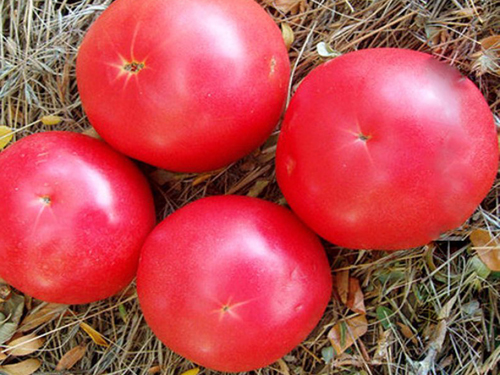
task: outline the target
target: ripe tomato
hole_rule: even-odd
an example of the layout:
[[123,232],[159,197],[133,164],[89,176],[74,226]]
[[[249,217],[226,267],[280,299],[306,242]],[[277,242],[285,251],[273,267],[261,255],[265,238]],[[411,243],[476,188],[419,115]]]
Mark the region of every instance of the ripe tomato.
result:
[[286,98],[290,69],[288,55],[278,26],[254,0],[147,0],[118,0],[112,4],[91,27],[80,48],[77,61],[77,80],[82,103],[90,121],[98,132],[109,144],[129,156],[166,169],[187,172],[198,172],[220,168],[244,156],[260,145],[271,133],[281,115]]
[[277,149],[277,174],[278,182],[288,202],[301,219],[325,239],[342,246],[352,248],[393,250],[421,246],[437,238],[441,233],[459,226],[470,216],[492,186],[498,166],[498,147],[493,117],[484,98],[474,84],[455,69],[423,53],[400,49],[369,49],[347,54],[323,64],[308,75],[298,89],[286,114]]
[[13,286],[25,293],[45,301],[68,304],[81,304],[105,298],[118,292],[130,283],[135,275],[141,246],[155,223],[154,207],[151,194],[146,180],[132,162],[114,151],[102,142],[80,134],[65,132],[46,132],[25,137],[11,146],[0,154],[0,190],[2,194],[0,222],[0,276]]
[[221,371],[246,371],[271,364],[299,344],[317,324],[328,303],[332,286],[330,270],[327,258],[318,238],[289,211],[275,204],[254,198],[235,196],[219,196],[201,199],[178,210],[159,225],[148,238],[142,250],[137,280],[139,300],[147,322],[158,337],[172,350],[204,366]]

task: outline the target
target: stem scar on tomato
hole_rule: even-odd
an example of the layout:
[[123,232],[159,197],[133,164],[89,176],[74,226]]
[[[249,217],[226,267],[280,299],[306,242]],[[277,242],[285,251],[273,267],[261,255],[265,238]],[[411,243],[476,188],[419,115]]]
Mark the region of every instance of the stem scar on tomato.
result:
[[124,64],[123,69],[128,72],[136,74],[140,72],[145,66],[145,63],[143,62],[139,62],[134,61]]
[[40,197],[40,200],[44,205],[49,206],[50,206],[52,202],[52,198],[51,200],[50,196],[45,195]]
[[357,136],[359,140],[362,140],[360,141],[366,142],[372,138],[372,136],[370,135],[366,135],[362,133],[359,133]]

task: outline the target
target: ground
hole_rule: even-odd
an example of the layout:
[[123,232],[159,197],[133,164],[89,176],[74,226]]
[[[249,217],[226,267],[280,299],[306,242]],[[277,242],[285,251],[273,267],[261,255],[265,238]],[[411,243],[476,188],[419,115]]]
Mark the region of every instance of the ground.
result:
[[[433,243],[421,248],[392,253],[345,250],[325,242],[337,286],[335,295],[319,325],[304,343],[277,363],[254,373],[270,374],[497,374],[500,357],[500,310],[498,305],[500,274],[491,271],[479,260],[469,235],[482,228],[493,238],[500,232],[499,185],[497,180],[488,196],[474,214],[461,228],[447,233]],[[424,51],[454,66],[476,83],[486,98],[499,126],[500,98],[500,3],[496,0],[411,1],[311,0],[260,0],[261,4],[280,26],[289,45],[293,76],[290,94],[313,67],[339,54],[370,47],[398,47]],[[2,21],[0,91],[0,124],[14,129],[14,140],[35,132],[51,130],[91,131],[79,100],[75,77],[75,57],[82,38],[91,23],[109,4],[110,0],[1,0],[0,4]],[[0,367],[25,361],[22,374],[31,373],[29,367],[41,374],[57,374],[56,367],[65,353],[72,349],[76,362],[67,374],[180,374],[197,366],[168,351],[153,335],[146,325],[140,312],[133,284],[120,295],[94,304],[69,307],[50,305],[25,297],[24,308],[15,293],[3,285],[0,305],[18,306],[17,317],[25,320],[17,330],[16,338],[28,334],[35,350],[5,357],[5,345],[0,348]],[[284,202],[274,176],[274,154],[278,129],[266,144],[246,158],[220,171],[204,174],[176,174],[141,165],[153,185],[160,219],[189,202],[204,196],[229,193],[255,196],[279,203]],[[345,347],[351,341],[355,343],[340,356],[333,348]],[[348,284],[358,303],[349,303]],[[356,320],[357,312],[366,310],[366,320]],[[13,372],[7,367],[0,368],[0,374]],[[366,331],[361,337],[351,340],[351,334],[356,336]],[[201,374],[215,373],[202,368]]]

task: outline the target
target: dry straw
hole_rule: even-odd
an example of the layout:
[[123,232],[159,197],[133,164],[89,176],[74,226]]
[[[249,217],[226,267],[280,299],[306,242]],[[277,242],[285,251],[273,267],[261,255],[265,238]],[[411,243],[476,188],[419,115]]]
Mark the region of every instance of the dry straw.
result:
[[[278,363],[255,373],[262,374],[499,374],[500,351],[499,274],[490,274],[478,261],[467,237],[473,229],[485,229],[495,236],[500,232],[498,181],[483,204],[466,224],[425,248],[395,253],[349,251],[326,244],[334,269],[348,271],[350,276],[358,279],[363,293],[368,325],[366,333],[341,355],[334,355],[327,333],[338,323],[344,336],[349,334],[346,322],[355,314],[336,299],[332,300],[320,324],[304,343]],[[337,54],[370,47],[400,47],[428,52],[453,65],[477,84],[486,97],[498,121],[500,106],[500,36],[500,2],[495,0],[259,0],[281,27],[289,44],[293,71],[290,93],[313,67]],[[82,132],[90,127],[81,107],[75,81],[75,59],[78,47],[87,28],[109,4],[109,0],[0,0],[2,32],[0,43],[0,124],[14,129],[14,140],[35,132],[55,129]],[[44,346],[26,358],[40,360],[39,374],[51,374],[71,364],[71,374],[178,374],[193,368],[193,364],[168,351],[155,338],[144,323],[133,285],[119,296],[94,304],[67,309],[27,299],[23,317],[26,321],[18,331],[44,340]],[[278,202],[284,202],[275,181],[273,164],[277,132],[258,151],[225,169],[209,174],[173,174],[142,165],[153,184],[160,218],[195,199],[208,195],[231,193],[252,195]],[[5,356],[0,348],[0,364],[14,364],[19,359]],[[102,337],[92,337],[80,328],[83,321]],[[203,368],[202,374],[213,373]],[[66,353],[65,363],[59,362]]]

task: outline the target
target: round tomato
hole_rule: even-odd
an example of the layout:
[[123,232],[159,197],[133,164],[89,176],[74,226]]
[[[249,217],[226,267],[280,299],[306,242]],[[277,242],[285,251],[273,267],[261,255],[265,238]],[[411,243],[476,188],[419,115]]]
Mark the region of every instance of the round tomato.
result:
[[300,85],[287,111],[278,144],[276,161],[278,182],[289,204],[302,220],[324,238],[338,245],[350,248],[395,250],[420,246],[438,238],[440,234],[461,225],[473,212],[492,186],[498,166],[498,143],[492,115],[484,98],[474,84],[455,69],[434,59],[431,55],[404,49],[369,49],[350,53],[330,61],[313,70]]
[[125,154],[153,165],[174,171],[195,172],[217,169],[237,160],[255,149],[269,136],[279,119],[286,99],[290,70],[289,59],[279,28],[261,7],[253,0],[116,0],[91,27],[80,48],[77,61],[77,82],[83,106],[92,125],[109,144]]
[[272,203],[254,198],[235,196],[220,196],[201,199],[178,210],[159,225],[148,238],[142,250],[137,279],[139,300],[146,320],[156,335],[172,350],[201,365],[221,371],[247,371],[271,364],[299,344],[311,331],[319,321],[329,301],[332,285],[331,275],[327,257],[317,237],[288,210]]
[[44,132],[25,137],[0,153],[0,190],[2,194],[0,222],[0,276],[16,288],[29,295],[46,301],[67,304],[81,304],[105,298],[114,294],[128,285],[135,275],[141,246],[154,225],[155,217],[152,196],[146,180],[133,163],[100,141],[81,134],[65,132]]

